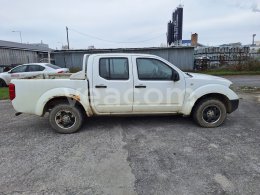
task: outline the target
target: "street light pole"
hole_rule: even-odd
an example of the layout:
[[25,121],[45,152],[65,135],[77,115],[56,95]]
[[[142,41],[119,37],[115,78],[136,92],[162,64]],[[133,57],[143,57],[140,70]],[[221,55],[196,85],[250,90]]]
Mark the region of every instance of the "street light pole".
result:
[[255,39],[256,34],[253,34],[253,37],[252,46],[256,45],[255,44],[254,42],[256,41],[254,41]]
[[67,41],[68,51],[70,49],[69,40],[68,27],[66,25],[66,29]]
[[20,37],[20,40],[22,44],[22,32],[20,31],[11,31],[14,32],[19,33]]

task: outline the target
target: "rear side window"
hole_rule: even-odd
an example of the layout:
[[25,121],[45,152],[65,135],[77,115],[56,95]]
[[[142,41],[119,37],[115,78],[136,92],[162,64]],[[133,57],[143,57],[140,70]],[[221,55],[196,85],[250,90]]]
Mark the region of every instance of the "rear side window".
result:
[[36,72],[43,71],[45,68],[39,65],[29,65],[28,70],[28,72]]
[[126,58],[101,58],[99,62],[99,73],[100,77],[101,77],[108,80],[128,80],[129,78],[129,68],[128,59]]
[[47,67],[55,69],[60,69],[61,67],[51,64],[45,64]]

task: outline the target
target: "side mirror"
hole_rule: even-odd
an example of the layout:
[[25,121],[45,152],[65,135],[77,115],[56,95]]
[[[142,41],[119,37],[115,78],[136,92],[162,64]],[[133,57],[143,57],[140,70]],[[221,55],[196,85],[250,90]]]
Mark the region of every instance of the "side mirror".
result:
[[177,72],[174,70],[172,70],[172,80],[175,82],[179,81],[180,79],[178,72]]

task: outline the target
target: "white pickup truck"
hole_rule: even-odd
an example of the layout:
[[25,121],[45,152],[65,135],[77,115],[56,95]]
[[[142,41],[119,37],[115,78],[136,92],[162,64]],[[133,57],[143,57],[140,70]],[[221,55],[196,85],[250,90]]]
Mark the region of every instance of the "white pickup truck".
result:
[[9,86],[10,98],[15,109],[18,115],[22,113],[34,114],[40,116],[44,116],[45,112],[49,112],[49,121],[51,126],[59,133],[72,133],[77,131],[81,126],[85,117],[104,115],[129,115],[172,114],[180,114],[184,116],[192,115],[195,121],[202,127],[216,127],[220,125],[225,121],[227,114],[232,112],[238,108],[239,98],[231,89],[232,83],[228,80],[218,77],[192,73],[185,73],[169,62],[157,56],[142,54],[100,54],[88,55],[84,55],[82,71],[74,74],[67,78],[49,78],[45,76],[41,79],[14,79]]

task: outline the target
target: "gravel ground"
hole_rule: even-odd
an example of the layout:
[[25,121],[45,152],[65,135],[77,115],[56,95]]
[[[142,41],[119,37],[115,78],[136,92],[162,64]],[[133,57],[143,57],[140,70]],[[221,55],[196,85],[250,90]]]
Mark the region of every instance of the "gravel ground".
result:
[[42,118],[23,114],[14,118],[14,111],[9,101],[0,101],[0,194],[199,194],[260,194],[260,106],[257,94],[239,94],[242,98],[239,109],[230,115],[223,126],[213,129],[206,129],[196,126],[191,119],[177,116],[143,117],[104,117],[87,119],[81,131],[75,134],[67,135],[55,134],[50,127],[47,117]]

